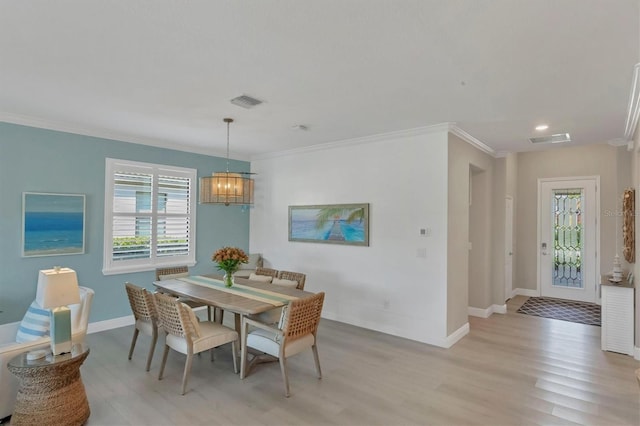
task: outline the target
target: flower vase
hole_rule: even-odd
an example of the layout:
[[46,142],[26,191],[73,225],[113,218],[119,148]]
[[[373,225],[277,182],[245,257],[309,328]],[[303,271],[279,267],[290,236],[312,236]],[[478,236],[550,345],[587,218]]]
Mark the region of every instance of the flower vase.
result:
[[224,282],[226,287],[232,287],[233,285],[233,277],[232,273],[228,272],[224,274],[223,280]]

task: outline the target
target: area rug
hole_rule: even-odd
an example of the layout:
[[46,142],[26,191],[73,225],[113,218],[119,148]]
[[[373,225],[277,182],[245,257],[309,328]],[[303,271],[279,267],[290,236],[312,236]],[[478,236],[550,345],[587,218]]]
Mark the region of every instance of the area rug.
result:
[[541,317],[591,325],[601,326],[601,311],[600,306],[596,304],[543,297],[531,297],[516,311],[519,313]]

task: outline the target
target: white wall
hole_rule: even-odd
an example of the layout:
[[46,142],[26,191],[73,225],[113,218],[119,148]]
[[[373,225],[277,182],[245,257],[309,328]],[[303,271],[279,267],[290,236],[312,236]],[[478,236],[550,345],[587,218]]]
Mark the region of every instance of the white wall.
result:
[[[436,131],[419,135],[376,137],[362,143],[347,141],[317,149],[286,153],[277,157],[253,159],[252,171],[256,173],[256,200],[251,215],[250,247],[252,252],[263,252],[267,264],[275,268],[307,273],[306,289],[313,292],[326,291],[323,317],[396,335],[435,345],[446,346],[447,292],[447,131]],[[370,203],[370,247],[293,242],[288,242],[288,205]],[[424,237],[419,235],[420,228],[431,228],[431,237]],[[421,251],[427,257],[419,257]]]

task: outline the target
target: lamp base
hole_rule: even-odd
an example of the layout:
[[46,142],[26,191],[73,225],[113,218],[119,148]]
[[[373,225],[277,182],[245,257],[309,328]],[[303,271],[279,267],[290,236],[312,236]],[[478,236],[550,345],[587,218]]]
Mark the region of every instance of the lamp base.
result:
[[71,336],[71,310],[67,307],[59,307],[51,309],[51,316],[50,314],[51,322],[51,349],[53,355],[59,355],[65,353],[71,352],[72,345]]

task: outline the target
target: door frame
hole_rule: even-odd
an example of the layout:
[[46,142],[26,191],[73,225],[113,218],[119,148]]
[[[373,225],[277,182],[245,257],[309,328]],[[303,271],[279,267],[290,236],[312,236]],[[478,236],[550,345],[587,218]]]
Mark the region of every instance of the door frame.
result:
[[[505,292],[505,301],[513,297],[513,263],[514,255],[513,257],[514,247],[513,243],[514,237],[514,220],[515,216],[513,196],[507,195],[505,199],[505,263],[503,268],[505,284],[504,282]],[[508,247],[507,240],[507,236],[509,231],[508,227],[510,224],[510,239],[511,247]],[[507,263],[511,264],[509,269],[510,275],[507,274]],[[509,218],[508,214],[508,206],[510,202],[510,206],[511,214]]]
[[545,178],[538,178],[537,183],[537,226],[536,231],[537,235],[536,254],[537,261],[536,270],[536,294],[541,297],[541,252],[540,248],[542,243],[541,226],[541,222],[542,218],[541,213],[542,193],[541,189],[542,183],[553,182],[560,182],[578,180],[595,180],[596,203],[595,210],[595,221],[596,225],[595,240],[595,263],[594,267],[595,289],[595,303],[601,304],[599,287],[600,267],[600,199],[600,175],[593,175],[591,176],[576,176]]

